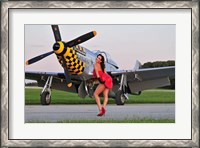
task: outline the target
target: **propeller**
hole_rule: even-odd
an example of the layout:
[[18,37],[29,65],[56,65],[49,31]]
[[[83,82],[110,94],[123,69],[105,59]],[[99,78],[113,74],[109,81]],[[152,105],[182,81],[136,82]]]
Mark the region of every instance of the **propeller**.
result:
[[66,47],[72,47],[82,43],[90,39],[96,35],[97,34],[96,31],[92,31],[92,32],[87,33],[77,38],[66,43],[65,44]]
[[[92,31],[92,32],[87,33],[79,37],[68,42],[63,42],[64,44],[64,48],[72,47],[82,43],[90,39],[96,35],[96,31]],[[60,44],[58,42],[62,41],[58,25],[51,25],[54,35],[56,43],[55,43],[53,47],[54,49],[55,50],[60,48]],[[61,55],[62,59],[62,64],[63,62],[62,66],[63,66],[66,79],[66,81],[68,85],[68,87],[71,87],[72,85],[70,73],[69,73],[67,65],[65,61],[65,59],[63,55]],[[49,52],[48,52],[38,56],[26,61],[26,65],[29,65],[34,63],[52,54],[53,53],[55,52],[53,51]]]
[[29,65],[34,63],[50,55],[54,53],[54,51],[50,51],[52,52],[48,52],[46,53],[33,58],[26,61],[26,65]]
[[58,25],[52,25],[52,28],[54,35],[56,43],[57,41],[61,41],[62,40],[61,37]]
[[[29,65],[39,61],[40,60],[52,54],[53,52],[54,54],[54,51],[50,51],[52,52],[45,53],[41,55],[38,56],[26,61],[26,65]],[[57,41],[61,41],[61,37],[58,25],[52,25],[51,24],[54,35],[56,43]]]
[[[66,62],[63,62],[64,71],[67,85],[69,87],[73,86],[72,85],[71,76],[70,75],[67,67]],[[64,56],[62,56],[62,60],[65,61]]]
[[[56,43],[53,45],[53,49],[56,49],[54,48],[59,49],[60,48],[60,44],[57,43],[57,42],[62,40],[61,37],[58,25],[52,25],[52,28],[54,35]],[[63,54],[62,57],[62,67],[63,65],[66,80],[67,86],[70,87],[72,86],[72,83],[70,74],[68,70],[68,68],[65,61]]]

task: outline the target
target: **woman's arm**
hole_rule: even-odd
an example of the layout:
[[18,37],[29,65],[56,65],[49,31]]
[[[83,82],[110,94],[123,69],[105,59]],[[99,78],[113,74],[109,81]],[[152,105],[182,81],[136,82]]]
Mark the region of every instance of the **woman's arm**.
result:
[[106,73],[107,75],[106,69],[104,69],[104,73]]
[[98,79],[101,84],[105,84],[104,83],[101,79],[98,72],[99,70],[99,68],[95,63],[94,67],[96,74],[96,75]]
[[97,78],[99,78],[100,77],[98,73],[98,68],[96,64],[95,63],[94,67],[96,74]]

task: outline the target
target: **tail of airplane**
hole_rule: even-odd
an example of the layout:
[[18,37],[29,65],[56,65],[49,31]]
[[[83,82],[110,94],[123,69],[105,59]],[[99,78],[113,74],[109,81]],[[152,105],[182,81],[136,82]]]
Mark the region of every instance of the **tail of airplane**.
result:
[[135,71],[141,68],[141,64],[137,59],[133,68],[134,72]]

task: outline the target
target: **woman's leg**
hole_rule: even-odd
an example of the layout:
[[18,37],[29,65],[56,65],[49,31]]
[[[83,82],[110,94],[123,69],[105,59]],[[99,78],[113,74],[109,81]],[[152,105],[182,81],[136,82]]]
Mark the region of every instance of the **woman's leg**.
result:
[[103,106],[105,109],[108,101],[108,97],[109,89],[107,88],[105,88],[103,92],[104,98]]
[[96,100],[97,105],[99,109],[100,112],[102,107],[101,104],[99,94],[105,89],[105,85],[103,84],[99,84],[96,89],[94,93],[94,96]]

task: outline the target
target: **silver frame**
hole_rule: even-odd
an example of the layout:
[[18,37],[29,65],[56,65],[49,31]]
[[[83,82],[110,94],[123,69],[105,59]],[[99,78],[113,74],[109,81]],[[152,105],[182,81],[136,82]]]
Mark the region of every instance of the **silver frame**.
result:
[[[40,1],[42,2],[34,1],[5,1],[1,2],[1,67],[1,146],[4,147],[41,147],[39,146],[46,147],[80,146],[89,147],[93,146],[106,147],[150,147],[158,146],[169,147],[199,147],[199,78],[199,14],[199,2],[194,0],[195,1],[168,1],[156,2],[150,1],[146,2],[142,1],[125,1],[121,2],[111,1],[85,1],[81,2],[71,1],[62,1],[58,2],[54,1]],[[192,99],[192,140],[157,140],[159,139],[151,140],[102,140],[50,140],[12,140],[8,139],[8,101],[9,97],[8,86],[9,75],[8,66],[8,37],[9,33],[8,26],[9,20],[8,16],[9,8],[74,8],[182,8],[191,9],[192,13]]]

